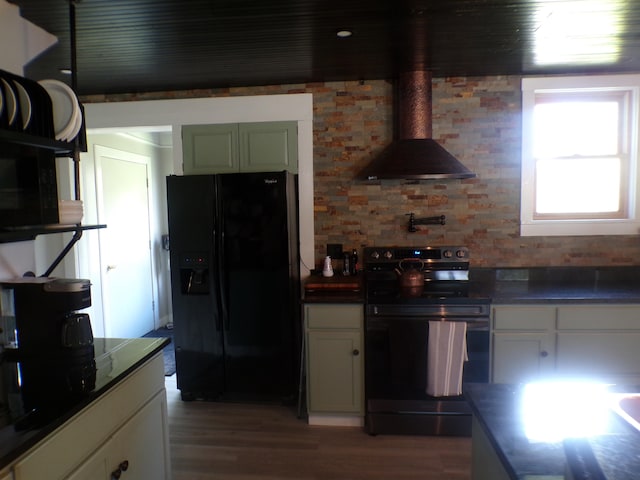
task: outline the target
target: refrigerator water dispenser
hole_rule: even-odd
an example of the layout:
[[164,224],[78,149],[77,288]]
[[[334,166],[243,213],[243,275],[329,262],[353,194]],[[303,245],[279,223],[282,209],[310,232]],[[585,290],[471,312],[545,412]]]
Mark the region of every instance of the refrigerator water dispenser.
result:
[[205,295],[210,293],[209,270],[209,263],[206,254],[196,253],[198,254],[186,254],[181,256],[180,263],[180,273],[181,293],[185,295]]

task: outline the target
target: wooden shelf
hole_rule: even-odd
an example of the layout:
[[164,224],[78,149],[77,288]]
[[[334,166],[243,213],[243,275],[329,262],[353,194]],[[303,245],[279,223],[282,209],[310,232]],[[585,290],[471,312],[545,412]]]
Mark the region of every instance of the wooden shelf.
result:
[[70,232],[78,232],[87,230],[107,228],[105,224],[98,225],[62,225],[58,226],[54,225],[50,226],[39,226],[10,229],[0,229],[0,243],[9,243],[13,242],[33,240],[40,235]]

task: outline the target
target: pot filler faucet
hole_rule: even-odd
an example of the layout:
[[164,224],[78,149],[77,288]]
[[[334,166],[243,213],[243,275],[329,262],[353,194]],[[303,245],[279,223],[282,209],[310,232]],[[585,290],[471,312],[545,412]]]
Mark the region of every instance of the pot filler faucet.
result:
[[413,233],[417,231],[416,225],[431,225],[436,224],[445,225],[446,221],[445,215],[420,218],[415,218],[415,214],[412,212],[408,214],[409,218],[408,227],[408,232]]

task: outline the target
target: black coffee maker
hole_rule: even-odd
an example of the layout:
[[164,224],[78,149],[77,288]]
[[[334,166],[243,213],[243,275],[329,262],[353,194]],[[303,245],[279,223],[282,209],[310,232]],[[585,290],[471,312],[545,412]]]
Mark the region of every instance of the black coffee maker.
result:
[[2,290],[8,290],[13,303],[16,331],[16,347],[7,357],[17,363],[20,380],[20,390],[25,413],[45,419],[56,413],[95,388],[96,368],[92,330],[89,315],[78,311],[91,306],[90,281],[82,279],[62,279],[37,277],[0,282]]

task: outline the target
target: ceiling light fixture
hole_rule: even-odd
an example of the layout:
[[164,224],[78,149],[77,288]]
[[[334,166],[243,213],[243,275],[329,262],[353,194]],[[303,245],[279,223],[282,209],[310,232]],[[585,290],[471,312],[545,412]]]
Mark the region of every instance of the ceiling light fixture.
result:
[[338,38],[347,38],[351,36],[352,36],[353,32],[351,30],[343,29],[339,29],[336,34]]

